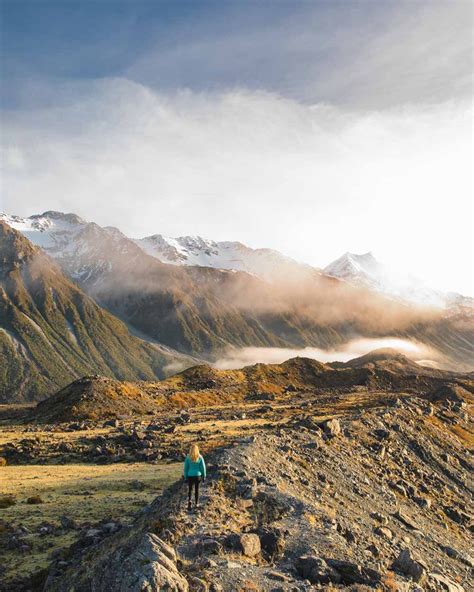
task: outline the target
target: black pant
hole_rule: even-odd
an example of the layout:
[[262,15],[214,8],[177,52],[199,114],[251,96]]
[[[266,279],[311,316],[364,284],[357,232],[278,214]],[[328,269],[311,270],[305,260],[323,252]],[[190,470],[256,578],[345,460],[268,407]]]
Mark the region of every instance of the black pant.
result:
[[189,504],[191,501],[192,491],[194,485],[195,491],[195,501],[196,505],[198,503],[199,495],[199,489],[200,477],[196,476],[191,476],[187,478],[188,484],[188,498]]

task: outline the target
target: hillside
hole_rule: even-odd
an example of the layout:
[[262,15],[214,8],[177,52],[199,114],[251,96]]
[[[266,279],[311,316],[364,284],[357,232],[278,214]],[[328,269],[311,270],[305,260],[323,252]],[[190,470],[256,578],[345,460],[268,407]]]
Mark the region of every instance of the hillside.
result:
[[190,364],[184,356],[146,342],[133,336],[122,322],[100,307],[67,278],[52,260],[19,233],[0,221],[0,348],[2,360],[0,371],[0,402],[38,400],[84,374],[99,373],[121,379],[154,379],[163,377],[169,364]]
[[138,415],[154,414],[159,408],[159,401],[150,397],[140,385],[140,383],[121,382],[110,378],[96,376],[80,378],[38,404],[34,412],[34,419],[48,423],[70,421],[79,421],[87,419],[107,419],[113,417],[124,417]]
[[420,394],[429,395],[432,399],[449,398],[451,391],[469,394],[473,389],[472,382],[468,376],[421,367],[404,356],[390,350],[379,350],[345,363],[324,364],[311,359],[295,358],[281,364],[270,365],[258,364],[237,370],[218,370],[206,365],[194,366],[159,382],[122,382],[98,376],[87,377],[77,380],[37,405],[31,416],[35,420],[48,423],[84,420],[100,420],[158,413],[164,410],[202,408],[221,405],[267,402],[273,402],[290,397],[295,393],[342,393],[358,390],[370,397],[370,393],[402,392],[415,389]]

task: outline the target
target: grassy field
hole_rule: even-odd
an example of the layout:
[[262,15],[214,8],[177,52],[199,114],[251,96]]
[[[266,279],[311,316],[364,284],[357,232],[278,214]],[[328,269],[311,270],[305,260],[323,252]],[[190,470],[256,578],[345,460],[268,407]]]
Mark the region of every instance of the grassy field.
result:
[[[131,463],[116,465],[29,465],[0,467],[0,494],[14,495],[16,501],[14,505],[0,510],[0,534],[7,524],[17,529],[25,526],[29,531],[23,538],[31,546],[31,550],[22,555],[15,549],[5,551],[4,564],[6,572],[0,576],[6,580],[30,574],[47,566],[50,561],[50,554],[56,549],[71,545],[77,536],[77,530],[60,530],[60,516],[66,516],[74,520],[78,526],[85,526],[101,520],[127,522],[139,509],[153,500],[163,489],[181,476],[181,463],[166,464]],[[39,530],[44,524],[56,527],[52,534],[40,534]],[[40,496],[44,503],[30,505],[25,501],[31,496]]]

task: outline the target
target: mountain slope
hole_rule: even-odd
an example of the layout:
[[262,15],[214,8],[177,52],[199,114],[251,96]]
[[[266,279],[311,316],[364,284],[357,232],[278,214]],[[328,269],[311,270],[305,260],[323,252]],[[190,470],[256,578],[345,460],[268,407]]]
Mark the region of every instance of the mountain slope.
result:
[[287,273],[266,282],[254,273],[189,265],[169,265],[148,254],[138,245],[117,229],[86,222],[73,214],[47,213],[25,219],[2,216],[12,225],[42,247],[81,288],[99,304],[123,320],[141,336],[188,354],[192,354],[212,361],[218,359],[228,347],[277,347],[298,349],[308,346],[332,350],[357,338],[403,337],[430,346],[437,362],[444,368],[465,370],[472,369],[474,332],[472,315],[461,308],[447,311],[424,307],[409,306],[403,301],[356,282],[344,281],[316,271]]
[[185,357],[141,340],[131,335],[123,323],[101,308],[66,277],[51,259],[19,233],[0,221],[0,350],[3,363],[0,370],[0,401],[34,400],[42,397],[84,374],[100,373],[122,379],[152,379],[164,376],[166,366],[170,364],[190,365]]

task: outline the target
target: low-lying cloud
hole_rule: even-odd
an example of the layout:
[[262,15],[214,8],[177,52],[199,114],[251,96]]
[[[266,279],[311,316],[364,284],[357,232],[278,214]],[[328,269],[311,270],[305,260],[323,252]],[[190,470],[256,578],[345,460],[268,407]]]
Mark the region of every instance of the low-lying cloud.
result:
[[304,357],[314,359],[323,362],[332,362],[336,361],[345,362],[368,353],[374,350],[384,348],[391,348],[396,350],[422,365],[427,366],[437,367],[437,354],[431,348],[414,341],[396,338],[383,338],[381,339],[359,339],[351,341],[338,350],[326,350],[309,347],[298,349],[251,347],[228,351],[226,355],[215,362],[214,366],[219,369],[236,369],[257,363],[278,364],[295,357]]

